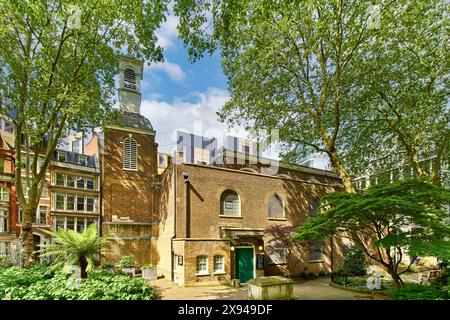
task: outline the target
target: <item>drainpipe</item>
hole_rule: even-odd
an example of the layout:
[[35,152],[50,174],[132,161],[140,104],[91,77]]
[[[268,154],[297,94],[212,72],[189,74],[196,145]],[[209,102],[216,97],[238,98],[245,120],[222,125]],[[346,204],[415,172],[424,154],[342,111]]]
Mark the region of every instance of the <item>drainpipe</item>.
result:
[[174,233],[171,238],[171,244],[170,242],[171,250],[171,281],[174,282],[174,256],[173,241],[176,237],[177,231],[176,233],[177,211],[177,204],[176,200],[177,194],[176,190],[178,189],[176,188],[177,182],[177,175],[176,177],[177,170],[177,166],[175,162],[173,165],[173,180],[174,198],[173,196],[174,202],[174,216],[173,220],[174,226]]
[[189,175],[185,172],[183,172],[183,175],[185,187],[185,209],[186,217],[185,234],[185,238],[190,238],[190,187],[189,189],[190,180]]

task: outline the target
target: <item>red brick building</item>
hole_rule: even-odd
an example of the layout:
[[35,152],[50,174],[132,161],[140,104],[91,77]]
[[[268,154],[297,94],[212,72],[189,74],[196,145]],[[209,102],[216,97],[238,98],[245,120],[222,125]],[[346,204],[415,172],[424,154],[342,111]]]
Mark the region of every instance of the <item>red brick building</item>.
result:
[[[150,263],[158,266],[158,273],[181,285],[228,283],[237,278],[243,283],[257,276],[285,273],[288,268],[293,275],[303,272],[329,272],[338,266],[341,246],[337,239],[300,245],[290,257],[279,241],[267,234],[266,227],[273,225],[299,226],[319,209],[319,196],[342,188],[336,173],[293,165],[283,165],[257,157],[225,150],[211,163],[203,164],[184,163],[180,152],[175,158],[165,155],[166,164],[162,167],[157,164],[160,158],[152,124],[140,112],[141,98],[140,87],[143,71],[143,62],[124,56],[120,63],[119,101],[123,116],[121,122],[96,131],[81,153],[64,150],[56,151],[46,179],[47,188],[36,216],[36,242],[48,241],[38,228],[63,228],[81,231],[92,223],[98,224],[101,234],[111,234],[114,240],[113,245],[103,252],[103,262],[118,262],[123,255],[133,256],[138,267]],[[0,179],[0,205],[2,217],[7,215],[7,228],[0,229],[0,245],[3,253],[10,254],[18,244],[17,238],[20,227],[20,211],[15,197],[13,180],[14,152],[11,144],[2,139],[0,147],[3,169]]]

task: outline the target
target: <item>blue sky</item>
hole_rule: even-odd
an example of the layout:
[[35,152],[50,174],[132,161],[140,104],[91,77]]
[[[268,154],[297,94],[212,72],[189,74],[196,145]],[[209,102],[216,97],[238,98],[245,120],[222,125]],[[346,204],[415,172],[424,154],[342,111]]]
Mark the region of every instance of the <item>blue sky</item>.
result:
[[[151,121],[156,132],[156,140],[159,144],[159,151],[169,153],[173,151],[176,145],[176,133],[178,129],[211,138],[214,137],[218,139],[219,147],[225,136],[230,135],[248,138],[248,133],[241,127],[228,128],[227,125],[218,121],[216,112],[228,101],[227,80],[222,71],[219,55],[206,56],[196,63],[190,63],[187,52],[178,37],[176,28],[179,21],[172,14],[157,32],[159,43],[164,49],[165,62],[144,65],[144,78],[141,84],[142,92],[142,100],[141,113]],[[263,154],[272,158],[278,158],[277,146],[273,146]]]
[[141,113],[150,119],[156,132],[156,138],[161,152],[170,152],[175,146],[176,130],[184,130],[209,137],[214,136],[226,135],[226,125],[218,122],[216,113],[228,98],[226,87],[226,78],[223,74],[220,64],[220,58],[217,54],[205,57],[201,60],[193,64],[189,62],[189,58],[182,42],[178,39],[176,27],[178,22],[177,17],[169,16],[167,20],[157,32],[159,43],[164,49],[165,62],[161,63],[156,63],[144,66],[144,77],[142,85],[142,100]]

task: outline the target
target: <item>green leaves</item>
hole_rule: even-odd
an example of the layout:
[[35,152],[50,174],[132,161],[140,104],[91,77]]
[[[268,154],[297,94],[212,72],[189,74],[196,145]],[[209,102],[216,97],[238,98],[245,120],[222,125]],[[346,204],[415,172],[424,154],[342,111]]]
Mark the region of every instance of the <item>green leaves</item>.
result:
[[79,288],[72,288],[68,286],[68,276],[62,272],[55,272],[41,266],[28,269],[23,269],[15,267],[7,269],[0,269],[0,300],[9,292],[13,300],[148,300],[155,299],[156,295],[153,289],[149,287],[147,282],[141,278],[133,278],[123,274],[111,274],[104,272],[91,272],[88,278],[81,281]]
[[315,217],[309,218],[305,224],[296,230],[296,240],[319,240],[334,235],[347,236],[356,232],[362,232],[369,236],[373,245],[384,248],[407,247],[411,255],[433,255],[445,258],[450,257],[450,227],[448,223],[450,216],[445,207],[450,201],[450,191],[420,180],[410,180],[402,182],[373,186],[363,193],[356,194],[344,193],[333,193],[325,196],[321,199],[331,207]]
[[97,228],[96,224],[91,224],[81,233],[71,230],[66,230],[60,229],[54,232],[53,231],[41,230],[50,236],[55,240],[56,243],[40,245],[41,249],[37,251],[42,257],[50,256],[56,259],[54,263],[58,265],[66,265],[66,267],[70,267],[71,265],[78,264],[80,257],[86,257],[88,264],[88,271],[94,267],[94,256],[99,254],[100,249],[110,245],[111,240],[109,236],[100,237],[97,233]]

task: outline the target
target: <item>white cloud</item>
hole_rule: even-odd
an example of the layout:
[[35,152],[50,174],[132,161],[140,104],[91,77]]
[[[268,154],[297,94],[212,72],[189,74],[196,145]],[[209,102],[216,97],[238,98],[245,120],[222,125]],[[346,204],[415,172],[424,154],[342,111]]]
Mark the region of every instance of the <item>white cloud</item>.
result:
[[145,71],[143,72],[161,71],[167,74],[171,80],[175,81],[180,83],[184,81],[186,77],[186,73],[183,70],[180,65],[171,62],[167,59],[166,58],[164,62],[153,63],[149,66],[145,65]]
[[225,104],[228,99],[228,94],[226,90],[214,88],[209,88],[204,92],[198,92],[191,94],[196,97],[195,102],[188,102],[183,99],[178,100],[171,103],[156,99],[147,99],[143,100],[141,109],[143,115],[150,119],[156,131],[157,140],[160,145],[160,150],[164,152],[170,152],[175,147],[176,141],[176,131],[181,130],[209,137],[221,137],[227,135],[227,128],[225,124],[219,122],[216,113]]
[[156,33],[158,40],[157,44],[164,48],[166,50],[170,50],[176,47],[176,43],[175,42],[178,36],[177,26],[179,21],[177,17],[172,14],[168,16],[166,20],[157,31]]
[[[183,131],[210,138],[216,137],[219,147],[224,143],[224,138],[229,135],[238,137],[247,138],[251,135],[242,127],[227,128],[226,124],[219,122],[217,113],[229,98],[227,91],[222,89],[214,88],[209,88],[203,92],[195,92],[190,95],[196,98],[194,102],[189,102],[184,99],[177,100],[172,103],[162,100],[157,96],[150,97],[142,101],[141,112],[145,116],[151,121],[156,132],[156,140],[159,144],[159,151],[171,153],[176,148],[176,134],[177,130]],[[275,145],[263,152],[264,156],[274,159],[279,159],[278,154],[279,150]]]

